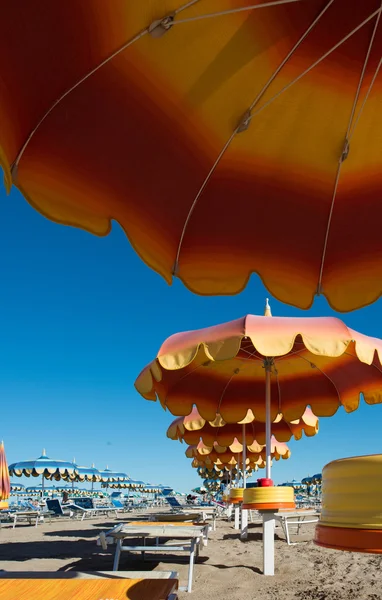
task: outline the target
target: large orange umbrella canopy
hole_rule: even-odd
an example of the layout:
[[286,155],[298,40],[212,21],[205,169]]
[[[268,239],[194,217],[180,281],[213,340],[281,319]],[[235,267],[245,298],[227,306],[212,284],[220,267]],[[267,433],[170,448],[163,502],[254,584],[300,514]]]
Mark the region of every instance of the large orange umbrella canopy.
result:
[[189,415],[194,404],[205,421],[213,421],[218,412],[226,423],[237,423],[245,419],[249,409],[257,420],[265,422],[265,364],[269,370],[271,383],[271,404],[270,417],[273,422],[281,412],[286,421],[292,422],[301,418],[309,405],[316,416],[332,416],[342,404],[348,413],[358,409],[361,393],[368,404],[382,403],[382,341],[356,332],[336,318],[284,318],[248,315],[234,321],[204,329],[173,335],[164,342],[155,360],[144,369],[136,380],[136,389],[148,400],[158,400],[176,416]]
[[4,446],[4,444],[1,440],[0,445],[0,502],[8,499],[10,495],[10,479]]
[[[215,442],[212,446],[208,446],[201,441],[196,445],[191,445],[186,449],[185,453],[188,458],[196,458],[199,463],[204,461],[208,464],[220,465],[242,463],[243,457],[243,445],[235,438],[233,442],[230,446],[221,446]],[[265,444],[261,445],[256,442],[246,446],[246,464],[252,464],[261,466],[266,458],[265,449]],[[277,460],[281,458],[286,459],[290,458],[291,452],[286,444],[278,441],[272,436],[271,443],[271,458]]]
[[[167,437],[174,440],[184,441],[188,444],[193,445],[198,444],[201,439],[207,446],[211,446],[215,442],[221,446],[228,446],[232,444],[235,438],[242,444],[244,433],[247,445],[251,445],[256,441],[260,444],[265,444],[265,424],[255,420],[250,410],[241,424],[226,424],[219,414],[213,421],[209,422],[204,420],[195,407],[189,415],[175,419],[170,425],[167,431]],[[312,412],[310,408],[307,408],[301,418],[291,423],[284,420],[282,415],[278,415],[271,426],[271,432],[278,442],[288,442],[293,436],[296,440],[301,439],[303,432],[307,436],[314,436],[318,431],[319,426],[318,419]]]
[[379,71],[382,46],[381,0],[142,0],[138,2],[94,0],[39,1],[38,6],[28,0],[1,0],[2,32],[0,42],[0,160],[8,189],[14,183],[37,210],[57,222],[78,226],[101,236],[109,233],[113,219],[120,223],[140,257],[170,283],[174,275],[199,294],[233,294],[243,290],[252,272],[258,273],[273,295],[284,301],[308,309],[316,293],[323,293],[336,310],[350,310],[377,300],[382,290],[382,245],[380,237],[382,168],[382,79]]

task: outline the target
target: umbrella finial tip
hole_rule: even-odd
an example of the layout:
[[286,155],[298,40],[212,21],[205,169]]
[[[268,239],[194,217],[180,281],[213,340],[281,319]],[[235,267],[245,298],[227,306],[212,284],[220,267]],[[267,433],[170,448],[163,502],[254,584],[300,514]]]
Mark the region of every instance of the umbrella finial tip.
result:
[[266,302],[265,307],[264,316],[272,316],[271,309],[268,298],[266,298]]
[[42,456],[46,456],[46,450],[44,447],[42,451]]

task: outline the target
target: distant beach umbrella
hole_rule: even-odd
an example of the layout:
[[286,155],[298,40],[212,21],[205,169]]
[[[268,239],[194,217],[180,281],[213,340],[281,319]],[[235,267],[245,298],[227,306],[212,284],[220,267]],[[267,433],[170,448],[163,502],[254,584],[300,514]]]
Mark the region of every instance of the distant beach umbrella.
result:
[[208,492],[207,491],[206,487],[202,486],[194,488],[191,491],[195,493],[201,495],[203,495]]
[[11,483],[11,494],[24,491],[25,490],[25,486],[22,484]]
[[313,482],[313,476],[307,476],[301,480],[301,483],[304,485],[311,485]]
[[82,495],[82,491],[80,488],[76,487],[72,487],[71,485],[67,485],[63,486],[59,484],[56,488],[56,492],[59,494],[63,494],[65,492],[71,495],[79,496]]
[[100,480],[104,483],[111,483],[115,482],[128,481],[129,479],[128,475],[126,473],[113,471],[107,467],[104,471],[99,471],[100,476]]
[[91,482],[92,486],[91,486],[93,491],[94,487],[94,483],[99,482],[103,479],[99,470],[95,468],[94,464],[90,467],[84,466],[80,466],[76,464],[75,459],[73,459],[73,463],[75,467],[76,471],[76,477],[71,481],[80,482]]
[[68,461],[56,460],[48,457],[44,449],[41,456],[37,459],[17,462],[10,465],[9,470],[11,476],[16,476],[37,477],[42,475],[45,478],[50,480],[54,479],[55,480],[65,479],[74,480],[76,475],[76,466]]
[[286,487],[293,487],[294,490],[300,490],[304,488],[306,484],[305,485],[302,481],[298,481],[293,479],[289,482],[282,483],[281,486]]
[[90,482],[94,483],[102,480],[102,476],[100,471],[95,468],[94,464],[90,467],[82,466],[78,465],[73,461],[75,467],[76,473],[74,481],[81,482]]
[[126,483],[127,483],[126,487],[128,488],[135,489],[135,488],[140,489],[144,487],[146,485],[145,482],[144,482],[140,480],[135,480],[130,478]]
[[0,447],[0,508],[3,503],[3,508],[10,495],[11,488],[10,479],[10,475],[8,467],[6,458],[4,444],[1,440]]
[[44,489],[44,479],[60,481],[60,479],[69,480],[75,480],[76,474],[76,469],[74,464],[67,461],[56,460],[48,457],[44,449],[41,456],[37,459],[17,462],[10,465],[9,470],[10,475],[19,477],[23,476],[30,477],[42,477],[42,492]]
[[46,494],[49,495],[53,495],[58,492],[58,490],[56,486],[44,486],[40,484],[35,486],[30,486],[25,489],[26,494],[36,495],[37,494],[42,495]]

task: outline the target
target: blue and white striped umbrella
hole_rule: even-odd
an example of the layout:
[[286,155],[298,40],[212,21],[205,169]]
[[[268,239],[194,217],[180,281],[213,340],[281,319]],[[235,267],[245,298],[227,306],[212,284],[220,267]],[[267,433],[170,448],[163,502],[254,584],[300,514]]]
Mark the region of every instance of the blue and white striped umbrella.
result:
[[126,482],[130,480],[130,479],[126,473],[120,472],[115,472],[106,467],[105,471],[100,471],[101,481],[104,483],[110,483],[126,481]]
[[286,487],[293,487],[295,491],[296,490],[299,490],[304,488],[305,486],[305,484],[300,481],[295,480],[293,479],[292,481],[281,484],[281,486]]
[[74,464],[66,461],[50,459],[46,454],[44,449],[42,454],[38,459],[17,462],[9,465],[9,471],[10,475],[19,477],[23,476],[30,477],[30,476],[35,477],[41,476],[44,478],[51,480],[53,479],[57,481],[63,479],[74,480],[76,476],[76,469]]
[[143,493],[157,493],[161,492],[161,487],[157,485],[151,484],[147,484],[142,488],[141,489]]
[[136,489],[134,488],[140,489],[144,488],[147,484],[144,482],[140,480],[136,480],[129,478],[129,480],[125,483],[128,485],[124,486],[131,489]]
[[23,484],[11,484],[11,494],[18,492],[24,491],[25,487]]
[[32,495],[46,493],[50,495],[56,493],[57,493],[58,489],[54,486],[47,486],[38,485],[34,486],[31,486],[26,488],[25,492]]
[[311,485],[313,482],[313,476],[310,476],[303,478],[301,481],[302,484],[307,485]]
[[76,474],[75,481],[84,482],[98,482],[102,480],[101,472],[95,468],[94,463],[91,467],[81,466],[77,465],[74,460],[73,463],[76,470]]

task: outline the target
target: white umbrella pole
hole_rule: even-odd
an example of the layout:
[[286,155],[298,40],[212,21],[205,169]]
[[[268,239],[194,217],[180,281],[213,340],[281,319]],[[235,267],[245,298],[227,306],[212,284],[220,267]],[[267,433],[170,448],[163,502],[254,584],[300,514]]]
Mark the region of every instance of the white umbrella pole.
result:
[[265,363],[266,377],[266,417],[266,425],[265,429],[266,437],[266,478],[271,478],[271,366],[268,361]]
[[245,490],[246,486],[246,428],[245,424],[243,424],[242,429],[242,443],[243,447],[242,458],[243,478],[243,487]]
[[[263,575],[274,576],[274,541],[275,521],[273,513],[267,511],[263,513]],[[270,479],[271,477],[271,363],[268,358],[265,362],[266,380],[266,477]]]
[[[243,424],[242,429],[242,443],[243,449],[242,454],[243,484],[243,488],[246,489],[246,426],[247,425]],[[247,510],[242,508],[241,513],[241,538],[246,539],[248,535],[248,514]]]

